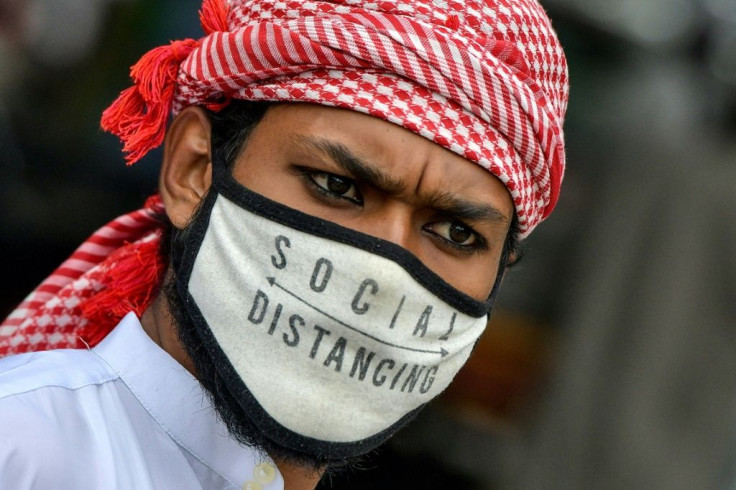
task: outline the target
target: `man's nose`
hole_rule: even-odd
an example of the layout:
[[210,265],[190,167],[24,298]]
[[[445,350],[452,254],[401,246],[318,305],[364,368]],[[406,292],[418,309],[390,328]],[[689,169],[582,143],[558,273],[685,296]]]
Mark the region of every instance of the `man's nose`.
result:
[[418,236],[417,230],[414,230],[415,225],[414,221],[413,210],[410,206],[400,202],[390,202],[373,211],[364,217],[360,226],[362,232],[388,241],[398,245],[416,254],[417,250],[415,249],[418,244]]

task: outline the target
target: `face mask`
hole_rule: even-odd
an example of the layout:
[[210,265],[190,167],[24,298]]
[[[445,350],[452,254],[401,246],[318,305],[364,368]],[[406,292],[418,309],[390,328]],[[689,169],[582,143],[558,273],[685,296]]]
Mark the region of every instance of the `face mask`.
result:
[[215,165],[213,185],[190,229],[190,239],[182,253],[172,258],[186,310],[218,370],[243,411],[257,427],[280,445],[305,453],[340,458],[362,454],[380,444],[413,417],[420,408],[444,390],[467,359],[486,324],[493,298],[481,303],[450,286],[406,250],[394,244],[291,209],[252,192],[237,183],[223,165]]

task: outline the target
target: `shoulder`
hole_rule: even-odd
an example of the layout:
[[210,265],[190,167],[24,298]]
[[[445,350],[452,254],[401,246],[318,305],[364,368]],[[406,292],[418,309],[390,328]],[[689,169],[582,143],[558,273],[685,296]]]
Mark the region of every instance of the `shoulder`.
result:
[[14,488],[38,488],[39,482],[46,482],[53,485],[69,466],[74,464],[75,453],[83,452],[84,439],[94,432],[94,418],[89,419],[90,411],[87,407],[94,407],[92,411],[98,411],[100,398],[105,395],[104,387],[117,379],[117,375],[100,359],[92,352],[84,350],[60,350],[18,355],[0,359],[0,441],[0,488],[5,488],[4,484],[12,484]]
[[107,364],[91,351],[75,349],[65,349],[30,353],[7,357],[0,360],[0,403],[8,399],[27,393],[50,388],[59,388],[65,390],[76,390],[87,386],[105,383],[118,377]]

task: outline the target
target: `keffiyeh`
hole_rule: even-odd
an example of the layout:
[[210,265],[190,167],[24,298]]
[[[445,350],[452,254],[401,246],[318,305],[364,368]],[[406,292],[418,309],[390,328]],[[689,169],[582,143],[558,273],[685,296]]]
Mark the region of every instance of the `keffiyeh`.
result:
[[[356,110],[402,126],[488,169],[507,186],[515,206],[521,237],[528,235],[555,207],[564,171],[563,121],[568,99],[567,65],[562,48],[542,7],[534,0],[410,0],[392,1],[338,0],[321,1],[205,0],[200,15],[205,36],[198,40],[175,41],[146,53],[130,72],[134,83],[103,113],[102,128],[121,137],[129,165],[163,142],[169,116],[190,105],[201,105],[217,111],[233,99],[305,102]],[[162,225],[154,216],[163,211],[159,200],[151,200],[145,208],[115,220],[94,234],[0,325],[0,355],[43,349],[95,345],[130,309],[141,315],[154,296],[165,267],[158,253]]]
[[149,52],[131,71],[135,83],[103,114],[102,127],[122,137],[130,164],[163,141],[170,109],[175,113],[189,105],[204,105],[215,109],[231,99],[308,102],[357,110],[405,127],[492,171],[508,188],[514,201],[522,237],[527,235],[555,206],[564,169],[563,120],[568,98],[567,69],[563,51],[541,6],[534,0],[470,0],[461,2],[441,0],[381,1],[336,0],[326,1],[206,1],[201,16],[206,36],[200,40],[177,41]]

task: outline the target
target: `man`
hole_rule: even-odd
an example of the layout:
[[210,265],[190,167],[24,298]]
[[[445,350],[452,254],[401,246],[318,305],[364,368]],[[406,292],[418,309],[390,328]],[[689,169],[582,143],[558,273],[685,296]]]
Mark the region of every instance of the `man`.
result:
[[[10,357],[0,363],[0,412],[5,423],[0,429],[0,482],[10,487],[115,488],[313,488],[328,466],[343,464],[381,444],[446,387],[469,356],[486,323],[505,267],[513,259],[517,240],[526,236],[554,208],[564,167],[562,122],[568,96],[565,58],[542,8],[532,0],[468,2],[251,2],[207,0],[200,11],[205,38],[175,42],[147,53],[131,72],[134,82],[103,115],[102,127],[122,137],[130,164],[163,142],[164,152],[158,196],[142,210],[114,221],[94,235],[3,323],[3,352],[76,347]],[[176,115],[167,129],[170,110]]]

